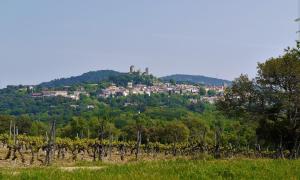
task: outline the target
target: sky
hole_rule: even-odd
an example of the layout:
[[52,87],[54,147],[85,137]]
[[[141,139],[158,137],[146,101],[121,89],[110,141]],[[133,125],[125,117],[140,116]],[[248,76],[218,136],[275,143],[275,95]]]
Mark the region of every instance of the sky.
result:
[[297,17],[297,0],[174,0],[57,0],[0,0],[0,86],[24,84],[36,84],[58,78],[74,76],[90,71],[108,69],[124,72],[128,71],[131,64],[142,69],[149,67],[151,73],[157,76],[162,76],[172,74],[181,74],[204,75],[231,80],[243,73],[255,78],[257,63],[281,55],[286,47],[295,45],[297,25],[294,21]]

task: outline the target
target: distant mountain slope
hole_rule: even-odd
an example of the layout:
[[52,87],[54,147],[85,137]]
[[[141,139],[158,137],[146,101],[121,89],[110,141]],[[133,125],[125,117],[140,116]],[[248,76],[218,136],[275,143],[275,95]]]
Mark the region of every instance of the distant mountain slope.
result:
[[98,83],[103,80],[109,79],[111,77],[120,75],[121,73],[116,71],[110,70],[102,70],[98,71],[93,71],[85,73],[79,76],[73,76],[75,77],[56,79],[49,82],[45,82],[40,84],[40,86],[45,87],[56,87],[69,86],[78,84],[89,83]]
[[229,84],[231,84],[231,81],[220,79],[214,78],[198,75],[190,75],[178,74],[174,74],[176,75],[172,75],[159,78],[165,81],[168,81],[173,80],[177,82],[184,82],[199,83],[207,85],[223,85],[224,83]]
[[[93,71],[85,73],[79,76],[74,76],[69,78],[65,78],[57,79],[39,84],[42,87],[59,87],[76,85],[90,83],[98,83],[104,80],[108,80],[117,84],[125,86],[128,82],[143,83],[150,84],[156,78],[152,76],[141,76],[134,74],[123,73],[111,70],[100,70],[98,71]],[[190,75],[177,74],[175,75],[166,76],[159,79],[166,81],[173,80],[177,82],[184,82],[199,83],[207,85],[223,85],[224,83],[231,84],[230,81],[214,78],[204,76]]]

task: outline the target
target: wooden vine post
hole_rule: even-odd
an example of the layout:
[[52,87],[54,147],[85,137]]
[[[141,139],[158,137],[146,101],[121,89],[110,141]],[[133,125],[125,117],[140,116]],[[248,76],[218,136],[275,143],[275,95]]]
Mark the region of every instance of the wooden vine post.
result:
[[141,127],[140,120],[140,110],[138,113],[138,116],[136,120],[137,133],[136,148],[135,157],[136,155],[136,160],[138,160],[140,152],[140,148],[142,139]]
[[52,122],[50,133],[50,137],[48,141],[48,143],[46,147],[46,154],[45,161],[45,165],[51,165],[51,164],[55,157],[55,147],[56,131],[56,122],[55,120],[53,121]]
[[[101,161],[105,160],[104,159],[104,152],[105,154],[104,149],[105,151],[104,146],[104,141],[103,143],[104,137],[104,128],[105,124],[104,117],[100,123],[100,126],[98,139],[100,142],[100,144],[98,144],[98,159]],[[100,118],[98,115],[98,119],[100,122]]]

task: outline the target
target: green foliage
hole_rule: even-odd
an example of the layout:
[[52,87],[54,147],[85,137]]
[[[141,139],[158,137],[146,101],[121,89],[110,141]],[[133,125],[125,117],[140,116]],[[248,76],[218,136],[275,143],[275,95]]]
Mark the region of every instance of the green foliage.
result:
[[208,137],[207,134],[209,134],[210,128],[208,123],[203,120],[199,118],[192,118],[194,119],[190,119],[184,120],[184,122],[188,128],[190,132],[189,139],[190,142],[206,142]]
[[31,133],[32,121],[29,116],[21,115],[23,116],[18,117],[16,120],[16,127],[18,128],[18,132],[21,134],[29,134]]
[[199,84],[213,85],[220,86],[226,84],[231,84],[231,81],[224,80],[220,79],[203,76],[191,75],[187,75],[175,74],[177,75],[172,75],[160,78],[165,81],[167,81],[174,80],[172,81],[179,82],[187,82]]
[[199,92],[200,97],[201,96],[205,96],[207,93],[205,88],[204,87],[200,87]]
[[49,128],[48,125],[42,122],[37,121],[33,121],[30,128],[29,134],[33,136],[41,136],[45,135],[45,132],[47,132]]
[[153,85],[153,83],[157,81],[157,80],[154,76],[150,75],[141,75],[138,73],[134,73],[130,74],[128,73],[124,73],[117,76],[111,76],[109,79],[109,81],[114,83],[118,86],[127,87],[128,83],[128,82],[132,82],[134,84],[143,84],[148,86]]
[[241,118],[244,122],[251,121],[258,125],[256,132],[261,144],[267,147],[270,147],[279,151],[278,156],[283,157],[283,150],[285,149],[290,152],[290,157],[296,158],[299,150],[300,124],[299,117],[300,81],[300,49],[296,48],[292,49],[288,48],[283,56],[276,58],[272,58],[263,63],[258,64],[258,75],[254,80],[250,80],[246,75],[242,75],[233,82],[232,87],[226,91],[224,99],[217,104],[219,110],[232,117]]
[[216,95],[218,93],[214,90],[208,90],[207,93],[208,96],[212,97]]
[[118,76],[120,73],[115,71],[109,70],[103,70],[101,71],[94,71],[83,74],[80,76],[73,77],[67,78],[57,79],[49,82],[41,83],[40,86],[43,87],[58,87],[71,86],[83,84],[97,84],[101,81],[109,79],[109,78],[114,76]]
[[15,122],[15,118],[13,116],[5,115],[0,115],[0,134],[5,134],[5,133],[9,134],[10,126],[12,122]]
[[165,129],[166,142],[169,143],[187,142],[189,135],[190,131],[189,130],[186,126],[186,125],[181,122],[178,122],[174,121],[166,124]]

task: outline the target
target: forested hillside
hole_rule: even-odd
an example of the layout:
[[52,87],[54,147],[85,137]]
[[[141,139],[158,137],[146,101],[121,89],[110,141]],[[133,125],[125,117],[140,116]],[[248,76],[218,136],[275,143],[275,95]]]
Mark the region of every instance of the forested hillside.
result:
[[76,85],[88,83],[93,84],[95,83],[96,84],[104,80],[106,80],[112,77],[120,75],[121,73],[116,71],[110,70],[102,70],[98,71],[93,71],[85,73],[79,76],[73,76],[75,77],[56,79],[49,82],[45,82],[40,84],[41,87],[59,87]]
[[231,81],[220,79],[203,76],[197,75],[192,75],[174,74],[176,75],[172,75],[159,78],[165,81],[169,81],[172,80],[176,82],[184,82],[197,83],[201,84],[210,85],[220,86],[225,84],[230,85],[231,83]]
[[[152,83],[154,79],[159,80],[152,75],[146,76],[138,76],[137,73],[123,73],[111,70],[100,70],[98,71],[93,71],[85,73],[79,76],[73,76],[75,77],[57,79],[39,84],[39,86],[52,88],[57,87],[70,86],[86,84],[97,84],[102,81],[107,81],[105,80],[111,81],[119,85],[125,86],[125,83],[131,81],[135,83],[150,84]],[[179,83],[181,82],[192,83],[196,83],[206,85],[211,85],[220,86],[226,84],[230,85],[231,81],[214,78],[204,76],[190,75],[182,75],[176,74],[178,75],[172,75],[158,78],[163,81],[168,81],[172,80]]]

